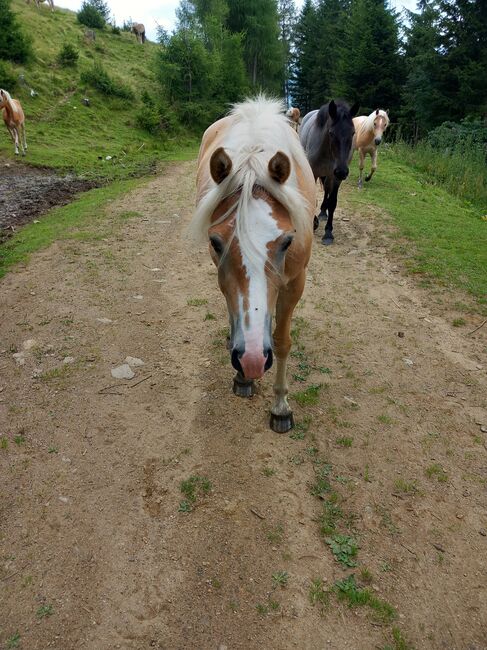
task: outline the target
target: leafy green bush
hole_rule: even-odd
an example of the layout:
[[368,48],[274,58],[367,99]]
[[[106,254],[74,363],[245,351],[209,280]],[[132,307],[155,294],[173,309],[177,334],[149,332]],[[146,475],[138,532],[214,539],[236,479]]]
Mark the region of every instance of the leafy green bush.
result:
[[430,132],[425,140],[435,149],[440,149],[446,154],[471,152],[473,149],[483,151],[487,155],[487,125],[480,120],[469,121],[464,119],[461,123],[449,122],[445,122]]
[[100,63],[95,62],[92,68],[81,73],[81,82],[94,88],[105,95],[126,99],[132,99],[134,94],[130,87],[117,80],[112,78],[105,70]]
[[0,59],[10,60],[17,63],[26,63],[32,56],[32,50],[31,41],[26,37],[21,28],[14,13],[10,9],[11,0],[0,0]]
[[7,89],[5,90],[11,91],[15,86],[17,81],[15,76],[5,62],[0,61],[0,88]]
[[174,112],[170,107],[168,103],[161,99],[156,100],[145,91],[142,95],[142,106],[136,116],[138,125],[143,129],[154,135],[163,135],[175,131],[177,127],[177,121]]
[[105,18],[100,12],[90,1],[84,0],[81,9],[77,13],[77,18],[78,22],[88,27],[93,28],[103,29],[105,25]]
[[57,60],[60,65],[64,67],[72,67],[76,66],[79,58],[79,53],[74,47],[74,46],[68,43],[65,43],[60,50],[57,56]]
[[115,35],[120,35],[121,33],[121,28],[116,25],[117,24],[112,24],[111,29],[111,33]]

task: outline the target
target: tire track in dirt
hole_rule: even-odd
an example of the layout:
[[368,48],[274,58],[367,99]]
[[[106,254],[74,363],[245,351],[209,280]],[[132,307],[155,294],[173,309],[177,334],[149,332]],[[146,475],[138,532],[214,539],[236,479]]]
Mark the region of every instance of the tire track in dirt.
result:
[[[468,340],[452,329],[432,304],[433,293],[415,289],[387,258],[387,244],[379,224],[339,210],[334,247],[315,245],[304,299],[297,313],[303,357],[292,358],[292,373],[306,376],[292,381],[292,393],[312,384],[323,384],[318,405],[294,408],[298,422],[312,418],[302,440],[274,434],[267,427],[273,371],[260,384],[258,395],[246,402],[231,394],[232,374],[225,346],[226,311],[207,250],[188,250],[181,236],[192,211],[194,162],[168,166],[163,175],[110,205],[108,220],[80,241],[57,243],[2,280],[1,373],[0,412],[9,447],[0,451],[2,486],[1,570],[2,641],[18,630],[25,648],[48,648],[280,649],[295,648],[374,649],[390,643],[390,626],[377,625],[366,609],[350,610],[331,596],[329,608],[322,613],[308,601],[311,580],[322,577],[328,587],[346,575],[319,535],[320,500],[310,494],[316,455],[332,465],[331,480],[359,544],[359,563],[373,574],[373,592],[398,608],[397,625],[417,648],[479,649],[486,646],[487,617],[483,601],[487,465],[485,439],[476,423],[485,420],[484,332]],[[198,499],[192,513],[179,513],[180,482],[198,474],[212,482],[212,493]],[[145,361],[131,382],[116,382],[109,372],[129,354]],[[37,340],[22,366],[16,366],[11,353],[27,339]],[[287,587],[275,587],[271,576],[279,570],[290,574]],[[39,620],[35,613],[42,604],[53,604],[53,615]],[[441,467],[446,480],[425,473],[432,466]],[[66,355],[75,357],[75,364],[62,364]],[[350,448],[336,441],[351,438]]]

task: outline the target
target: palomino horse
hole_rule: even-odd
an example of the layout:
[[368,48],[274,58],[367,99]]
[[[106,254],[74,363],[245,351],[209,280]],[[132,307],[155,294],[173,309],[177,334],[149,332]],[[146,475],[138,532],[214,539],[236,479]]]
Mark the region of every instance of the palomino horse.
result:
[[[277,366],[274,388],[275,400],[271,410],[270,427],[277,432],[286,432],[293,427],[292,412],[287,400],[288,388],[286,373],[287,361],[291,346],[290,328],[293,311],[303,291],[312,242],[312,228],[316,189],[313,175],[297,136],[290,128],[281,102],[260,96],[236,105],[228,116],[217,121],[206,130],[200,147],[197,176],[197,206],[189,231],[196,237],[208,237],[211,257],[218,269],[219,286],[226,299],[231,331],[229,346],[232,364],[236,371],[233,390],[236,395],[248,397],[253,394],[253,380],[262,377],[271,366],[275,354]],[[275,311],[276,321],[273,338],[271,334],[271,321]]]
[[132,26],[131,30],[136,36],[137,41],[141,43],[141,44],[145,43],[146,38],[145,33],[145,27],[143,24],[137,23],[133,23]]
[[349,165],[352,155],[352,144],[354,129],[352,118],[356,115],[359,107],[357,103],[350,108],[344,101],[331,101],[327,104],[307,114],[303,120],[300,131],[300,138],[311,166],[315,179],[320,178],[324,189],[324,196],[319,216],[315,216],[314,227],[318,228],[320,218],[327,218],[322,243],[326,245],[333,243],[333,217],[337,202],[338,191],[342,181],[346,179],[349,173]]
[[293,129],[297,132],[301,121],[300,117],[301,115],[299,108],[295,107],[291,107],[287,110],[286,114]]
[[358,116],[353,119],[355,130],[355,135],[353,145],[354,150],[359,150],[359,168],[360,172],[359,176],[358,187],[362,189],[363,183],[362,178],[365,158],[368,153],[371,157],[372,161],[371,173],[364,178],[366,182],[370,181],[377,168],[377,148],[380,144],[382,140],[383,134],[389,124],[389,116],[385,110],[377,109],[368,116]]
[[[35,0],[35,5],[36,3],[37,8],[40,8],[41,4],[45,2],[46,2],[49,7],[50,7],[52,12],[54,11],[54,4],[53,0]],[[30,0],[27,0],[27,4],[30,4]]]
[[19,155],[19,142],[22,149],[22,154],[25,155],[27,148],[25,126],[25,117],[20,102],[12,98],[6,90],[0,89],[0,109],[2,112],[3,119],[15,146],[15,154]]

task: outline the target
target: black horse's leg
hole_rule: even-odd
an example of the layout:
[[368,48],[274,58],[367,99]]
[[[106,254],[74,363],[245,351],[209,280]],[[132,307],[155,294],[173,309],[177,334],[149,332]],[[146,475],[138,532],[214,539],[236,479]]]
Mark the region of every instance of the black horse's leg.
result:
[[321,242],[325,245],[329,245],[333,243],[334,238],[333,233],[333,219],[334,213],[337,203],[337,198],[340,182],[335,182],[331,191],[328,198],[327,206],[328,214],[328,218],[326,223],[324,235]]
[[320,178],[324,191],[324,197],[321,206],[319,215],[314,217],[314,230],[316,231],[319,225],[319,221],[326,218],[327,216],[328,199],[329,193],[326,186],[326,177]]

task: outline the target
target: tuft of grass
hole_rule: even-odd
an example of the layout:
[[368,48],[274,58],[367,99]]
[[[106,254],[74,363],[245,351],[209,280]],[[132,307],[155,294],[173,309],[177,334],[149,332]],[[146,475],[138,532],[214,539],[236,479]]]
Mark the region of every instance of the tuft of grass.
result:
[[270,477],[276,474],[276,470],[273,469],[273,468],[266,466],[262,469],[262,474],[267,477]]
[[8,441],[7,437],[4,437],[4,436],[0,438],[0,449],[6,450],[7,448],[8,450]]
[[414,650],[412,645],[408,643],[402,634],[401,630],[397,627],[392,627],[393,645],[388,645],[384,646],[383,650]]
[[282,542],[284,534],[284,529],[281,523],[274,526],[266,529],[266,536],[269,542],[273,544],[279,544]]
[[447,482],[448,476],[444,469],[438,463],[434,463],[427,467],[425,471],[426,476],[431,479],[436,478],[440,482]]
[[289,574],[285,571],[279,571],[273,574],[272,573],[272,577],[273,583],[275,587],[279,586],[284,587],[287,585],[289,578]]
[[333,536],[326,538],[326,542],[330,548],[337,561],[345,567],[356,567],[357,563],[355,559],[357,555],[358,549],[357,541],[351,536],[339,534],[334,534]]
[[329,478],[330,474],[332,470],[332,465],[328,463],[324,462],[317,462],[315,466],[315,483],[311,487],[311,495],[316,496],[323,498],[325,494],[331,491],[331,486]]
[[23,445],[25,442],[25,436],[21,434],[14,436],[14,442],[19,446]]
[[333,586],[333,590],[337,595],[339,599],[348,602],[349,607],[362,606],[366,606],[372,609],[376,618],[382,622],[388,624],[392,622],[397,616],[395,609],[390,604],[383,600],[378,598],[367,588],[360,588],[356,583],[354,574],[352,574],[342,580],[337,581]]
[[331,535],[336,531],[338,522],[343,518],[343,513],[340,507],[337,503],[338,497],[337,493],[333,492],[323,504],[323,509],[319,518],[320,530],[321,535],[325,537]]
[[216,320],[216,316],[212,313],[211,312],[207,312],[204,318],[204,321]]
[[379,422],[382,424],[389,425],[393,423],[393,419],[389,416],[386,414],[382,414],[377,417],[378,422]]
[[464,318],[457,318],[452,321],[453,328],[454,327],[461,327],[466,325],[466,322]]
[[324,583],[322,579],[316,579],[312,581],[309,590],[309,599],[312,605],[321,604],[322,609],[326,609],[329,605],[330,597],[330,592],[325,588]]
[[292,396],[296,401],[296,402],[302,406],[312,406],[318,404],[319,400],[319,393],[323,386],[322,384],[312,384],[304,390],[293,394]]
[[204,298],[189,298],[187,301],[187,305],[190,306],[202,306],[207,304],[208,300]]
[[256,605],[256,609],[259,614],[261,615],[265,615],[269,613],[269,607],[260,603]]
[[341,437],[336,439],[336,443],[340,446],[345,447],[343,448],[348,448],[352,447],[354,438],[352,437]]
[[21,637],[18,631],[12,635],[12,636],[7,639],[7,644],[6,646],[8,650],[18,647],[21,639]]
[[360,571],[360,577],[361,581],[365,584],[371,584],[373,581],[373,575],[370,570],[366,567],[363,567]]
[[414,481],[406,481],[400,478],[394,481],[394,487],[396,491],[405,494],[409,495],[416,494],[418,491],[417,482],[413,480]]
[[184,500],[179,503],[179,512],[190,512],[193,508],[198,496],[209,494],[212,488],[211,482],[205,477],[194,475],[181,482],[180,487],[181,493],[185,496]]
[[303,440],[305,436],[309,429],[311,423],[312,417],[307,416],[300,422],[296,423],[294,428],[293,433],[291,433],[289,437],[294,440]]
[[54,613],[53,606],[52,604],[46,604],[48,605],[43,605],[38,608],[36,614],[39,619],[46,618],[44,617],[49,617]]

